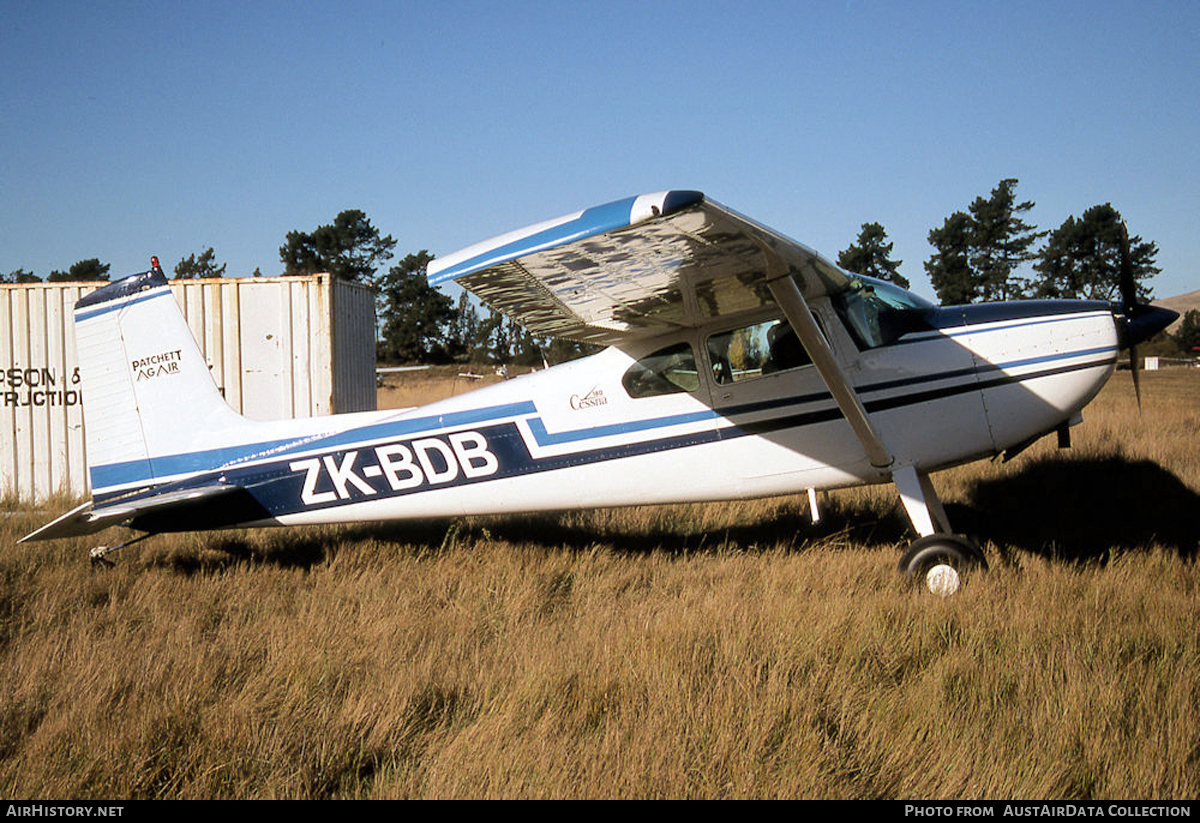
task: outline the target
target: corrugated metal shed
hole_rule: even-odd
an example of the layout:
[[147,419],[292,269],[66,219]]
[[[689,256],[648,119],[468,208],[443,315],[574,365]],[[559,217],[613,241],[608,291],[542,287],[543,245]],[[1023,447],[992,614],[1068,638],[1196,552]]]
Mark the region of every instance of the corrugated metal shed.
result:
[[[171,281],[172,290],[221,390],[232,407],[251,418],[261,420],[369,410],[375,408],[375,322],[373,296],[368,288],[322,274],[304,277],[240,278]],[[78,381],[72,311],[75,301],[95,288],[96,284],[58,283],[0,285],[0,497],[40,500],[59,491],[76,497],[87,493],[81,392]]]

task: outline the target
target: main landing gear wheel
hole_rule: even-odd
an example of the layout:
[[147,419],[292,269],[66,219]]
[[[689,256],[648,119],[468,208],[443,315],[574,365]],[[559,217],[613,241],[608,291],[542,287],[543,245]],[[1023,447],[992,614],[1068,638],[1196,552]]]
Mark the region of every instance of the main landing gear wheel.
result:
[[909,545],[899,561],[899,571],[915,583],[921,583],[930,591],[941,596],[948,596],[958,592],[964,577],[973,571],[987,569],[986,561],[981,551],[973,542],[962,536],[949,534],[935,534],[920,538]]

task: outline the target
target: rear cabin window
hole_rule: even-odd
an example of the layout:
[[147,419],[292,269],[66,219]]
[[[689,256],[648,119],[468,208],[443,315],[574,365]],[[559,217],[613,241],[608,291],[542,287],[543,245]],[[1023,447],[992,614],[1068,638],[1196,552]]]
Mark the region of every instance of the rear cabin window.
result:
[[642,398],[694,391],[699,388],[699,374],[694,353],[690,344],[682,342],[658,350],[641,358],[628,369],[622,379],[623,386],[631,398]]

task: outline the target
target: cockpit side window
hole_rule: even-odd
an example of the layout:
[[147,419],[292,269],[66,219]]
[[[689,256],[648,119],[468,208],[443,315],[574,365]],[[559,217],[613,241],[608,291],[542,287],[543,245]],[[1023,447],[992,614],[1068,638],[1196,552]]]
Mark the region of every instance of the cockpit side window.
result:
[[699,374],[692,346],[685,341],[658,350],[641,358],[628,369],[622,379],[622,384],[631,398],[644,398],[676,393],[696,391],[699,387]]
[[896,285],[869,278],[854,277],[847,288],[831,296],[833,306],[861,350],[887,346],[909,332],[930,328],[924,316],[933,305]]
[[784,320],[771,320],[711,335],[708,339],[707,349],[715,383],[728,384],[810,364],[811,359],[789,324]]

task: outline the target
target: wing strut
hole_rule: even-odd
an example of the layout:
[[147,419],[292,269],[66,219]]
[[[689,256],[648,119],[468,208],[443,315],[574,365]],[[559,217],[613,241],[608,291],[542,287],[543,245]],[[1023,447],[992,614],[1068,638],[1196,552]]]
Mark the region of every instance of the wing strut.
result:
[[893,457],[876,432],[862,403],[837,361],[815,321],[807,304],[794,278],[790,276],[781,260],[768,249],[764,249],[768,261],[769,277],[767,284],[790,324],[807,351],[841,411],[864,448],[873,467],[885,468],[893,464]]

